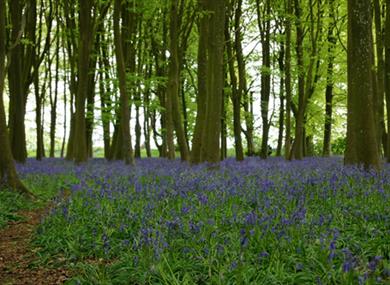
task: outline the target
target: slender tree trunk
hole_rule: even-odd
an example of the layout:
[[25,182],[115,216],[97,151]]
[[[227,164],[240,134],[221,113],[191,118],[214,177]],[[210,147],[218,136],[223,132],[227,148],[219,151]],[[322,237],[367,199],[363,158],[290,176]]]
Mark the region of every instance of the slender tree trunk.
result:
[[271,75],[270,71],[271,65],[270,35],[271,23],[270,17],[271,11],[271,5],[270,0],[265,1],[265,12],[263,15],[265,24],[261,23],[260,1],[256,0],[257,8],[258,20],[258,24],[260,31],[261,35],[262,49],[262,55],[263,63],[261,77],[261,103],[262,131],[262,140],[260,154],[261,158],[266,159],[268,155],[268,143],[270,123],[268,118],[269,110],[269,104],[271,88]]
[[[232,94],[233,110],[234,137],[235,141],[236,159],[240,161],[244,160],[244,153],[242,144],[241,131],[241,100],[247,88],[245,64],[244,59],[242,47],[242,33],[241,29],[242,5],[242,0],[238,0],[237,5],[235,12],[234,22],[235,38],[234,44],[235,48],[238,67],[239,80],[238,89],[237,88],[237,80],[235,75],[234,64],[234,59],[232,50],[229,52],[232,48],[228,46],[228,42],[226,45],[226,49],[228,50],[229,70],[232,87],[234,90]],[[230,32],[228,29],[227,34],[228,38],[226,40],[230,40]],[[225,23],[225,27],[229,25],[229,23]]]
[[189,152],[182,121],[182,116],[180,112],[179,100],[180,80],[179,50],[179,41],[178,36],[179,30],[179,21],[178,0],[171,0],[170,5],[171,10],[170,11],[170,44],[169,48],[170,52],[170,57],[168,71],[168,85],[166,107],[168,121],[167,119],[168,140],[169,158],[174,158],[174,152],[172,155],[172,137],[171,139],[172,126],[168,126],[173,123],[179,146],[182,161],[189,161]]
[[37,143],[36,150],[36,159],[41,161],[44,156],[44,149],[43,145],[44,141],[43,139],[42,120],[42,99],[40,95],[39,84],[39,73],[35,73],[34,78],[34,87],[36,106],[36,140],[37,138],[36,145]]
[[66,42],[64,37],[62,37],[63,41],[63,45],[62,52],[63,57],[64,81],[63,94],[64,106],[63,113],[64,111],[63,128],[63,136],[61,148],[61,158],[64,158],[66,141],[67,127],[67,90],[68,78],[66,73],[67,67],[66,53],[65,48],[65,44]]
[[293,153],[295,159],[303,159],[303,151],[304,135],[303,137],[304,121],[305,89],[305,80],[304,65],[303,48],[304,32],[302,27],[301,18],[302,11],[298,0],[294,0],[295,5],[296,27],[297,32],[296,49],[297,56],[298,76],[298,110],[296,119],[295,136],[294,146]]
[[129,97],[127,92],[126,83],[126,77],[125,62],[123,52],[122,43],[122,39],[119,22],[120,20],[121,0],[115,0],[113,21],[114,27],[114,36],[115,52],[117,64],[117,71],[119,80],[120,100],[120,108],[121,110],[120,123],[122,138],[122,146],[123,150],[124,160],[126,164],[134,164],[134,158],[133,151],[131,145],[130,124]]
[[283,40],[280,44],[279,59],[278,57],[279,69],[281,74],[280,79],[280,94],[279,98],[280,100],[279,121],[279,127],[278,140],[276,152],[276,156],[281,156],[283,143],[284,126],[285,114],[285,81],[285,44]]
[[[91,66],[89,68],[90,72],[88,73],[87,102],[87,111],[85,124],[86,126],[86,134],[85,132],[86,137],[87,149],[88,157],[93,158],[93,139],[94,120],[95,98],[95,77],[96,77],[95,73],[97,61],[97,57],[93,56],[90,61],[89,65]],[[99,46],[95,38],[95,51],[98,51]]]
[[79,0],[80,28],[78,58],[78,83],[76,99],[75,131],[74,136],[74,151],[75,161],[77,164],[88,161],[88,153],[86,135],[86,116],[85,111],[86,99],[88,91],[88,85],[91,50],[93,45],[93,28],[91,12],[92,12],[92,0]]
[[291,100],[292,96],[291,83],[291,32],[292,23],[291,25],[292,19],[291,21],[292,13],[292,0],[287,0],[287,8],[286,31],[286,50],[285,65],[285,69],[286,101],[286,125],[285,144],[284,151],[286,159],[290,159],[291,147]]
[[374,0],[374,18],[375,24],[376,46],[377,72],[376,71],[377,79],[377,114],[378,118],[377,125],[377,137],[378,147],[380,150],[380,155],[382,152],[382,145],[384,152],[385,156],[387,157],[386,137],[387,137],[386,132],[384,110],[385,74],[384,49],[383,36],[382,21],[382,17],[381,4],[379,0]]
[[111,111],[112,108],[111,103],[111,94],[110,77],[109,73],[110,69],[110,65],[108,51],[108,39],[105,38],[104,34],[102,32],[100,40],[101,51],[99,59],[99,72],[100,76],[99,85],[100,91],[101,111],[103,131],[104,149],[104,157],[108,160],[110,160],[110,154],[111,142],[110,133]]
[[326,104],[325,109],[325,114],[324,137],[322,156],[326,157],[330,156],[331,152],[331,132],[332,128],[333,98],[333,77],[334,55],[334,51],[336,43],[336,39],[334,33],[335,22],[334,20],[334,9],[333,0],[329,0],[329,16],[332,21],[328,27],[327,41],[328,45],[328,53],[327,58],[328,62],[327,69],[327,81],[325,95],[325,100]]
[[227,158],[227,128],[226,117],[227,115],[226,108],[227,98],[225,93],[224,91],[221,103],[221,137],[220,160],[223,160]]
[[[144,128],[145,146],[146,154],[148,158],[152,157],[151,147],[150,143],[151,129],[150,122],[151,118],[150,105],[150,99],[151,95],[150,84],[146,84],[144,98]],[[145,72],[145,76],[147,80],[151,80],[150,79],[152,75],[152,65],[147,65]]]
[[[197,102],[197,110],[196,121],[192,143],[191,163],[196,164],[201,162],[201,157],[202,139],[204,131],[206,116],[207,85],[207,65],[208,57],[207,50],[209,35],[208,19],[209,15],[202,14],[200,19],[199,30],[198,57],[198,92],[196,100]],[[201,11],[207,11],[206,0],[198,0],[199,6]]]
[[[54,157],[55,155],[55,136],[56,132],[57,112],[58,91],[59,71],[59,57],[60,45],[59,47],[60,39],[60,25],[57,25],[57,29],[56,34],[57,32],[56,41],[56,49],[55,56],[56,60],[55,67],[55,82],[54,97],[53,99],[53,94],[50,94],[51,115],[50,128],[50,157]],[[52,80],[49,80],[49,84],[51,85]],[[58,19],[58,14],[57,17]]]
[[[230,34],[230,29],[229,16],[227,16],[225,22],[225,36],[227,56],[227,62],[229,73],[231,92],[231,97],[233,105],[233,121],[234,141],[236,156],[236,160],[240,161],[244,160],[244,153],[242,145],[241,134],[241,93],[243,90],[237,86],[237,80],[236,71],[234,67],[235,58],[233,54],[233,50],[232,41]],[[240,5],[242,4],[240,0],[236,10],[235,24],[234,22],[236,37],[235,42],[236,50],[237,52],[237,44],[241,49],[241,44],[236,42],[241,39],[241,33],[239,29],[236,28],[240,26],[241,9]],[[229,7],[229,14],[230,14],[234,7]]]

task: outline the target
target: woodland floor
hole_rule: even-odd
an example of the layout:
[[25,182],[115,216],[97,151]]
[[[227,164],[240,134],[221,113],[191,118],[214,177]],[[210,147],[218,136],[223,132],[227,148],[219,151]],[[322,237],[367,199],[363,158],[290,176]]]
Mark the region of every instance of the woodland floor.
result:
[[21,211],[17,214],[25,218],[22,221],[10,222],[6,228],[0,230],[0,284],[4,285],[35,284],[33,285],[44,284],[63,284],[70,274],[68,270],[61,268],[53,268],[43,267],[33,264],[38,258],[31,245],[31,240],[35,227],[39,224],[42,217],[47,211],[43,208],[39,209]]

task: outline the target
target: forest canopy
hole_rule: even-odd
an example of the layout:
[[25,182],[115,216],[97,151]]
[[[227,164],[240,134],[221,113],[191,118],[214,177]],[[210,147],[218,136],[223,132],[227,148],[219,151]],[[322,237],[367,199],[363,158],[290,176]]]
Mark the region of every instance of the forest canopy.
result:
[[[60,156],[80,163],[93,156],[103,156],[108,159],[123,159],[132,164],[137,157],[156,155],[172,159],[178,156],[183,160],[195,163],[203,161],[216,162],[233,155],[240,161],[246,156],[260,155],[263,159],[272,154],[290,159],[301,159],[305,156],[322,156],[350,154],[356,157],[348,148],[355,149],[354,140],[347,140],[347,132],[358,118],[347,121],[347,114],[363,112],[356,117],[365,117],[365,106],[372,112],[364,127],[374,129],[369,145],[375,144],[378,158],[388,154],[386,98],[387,90],[387,5],[381,1],[364,1],[370,15],[362,15],[360,6],[336,0],[217,0],[155,0],[151,1],[131,0],[79,0],[74,5],[66,1],[39,0],[3,2],[5,56],[3,86],[11,151],[15,161],[24,162],[29,155],[38,158]],[[369,100],[358,112],[346,112],[354,108],[347,94],[363,91]],[[367,17],[363,28],[352,20]],[[365,37],[369,48],[355,40]],[[369,68],[371,72],[349,72]],[[346,160],[363,162],[347,155]],[[371,82],[365,90],[362,80]],[[370,53],[361,53],[367,47]]]

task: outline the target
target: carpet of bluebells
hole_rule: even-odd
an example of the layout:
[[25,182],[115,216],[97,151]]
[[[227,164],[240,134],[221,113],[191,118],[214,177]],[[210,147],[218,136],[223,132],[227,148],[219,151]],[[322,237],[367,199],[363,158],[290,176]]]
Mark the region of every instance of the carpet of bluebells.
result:
[[54,205],[37,230],[34,244],[43,260],[57,259],[74,268],[77,273],[70,284],[390,284],[390,164],[381,173],[365,172],[357,168],[344,168],[340,158],[313,158],[292,162],[274,158],[265,161],[258,158],[251,158],[240,163],[228,158],[218,168],[207,165],[191,166],[184,163],[159,159],[145,159],[137,161],[135,168],[119,162],[111,163],[96,159],[83,166],[77,166],[61,160],[28,161],[27,165],[17,167],[24,177],[41,177],[45,175],[57,180],[62,193],[53,201]]

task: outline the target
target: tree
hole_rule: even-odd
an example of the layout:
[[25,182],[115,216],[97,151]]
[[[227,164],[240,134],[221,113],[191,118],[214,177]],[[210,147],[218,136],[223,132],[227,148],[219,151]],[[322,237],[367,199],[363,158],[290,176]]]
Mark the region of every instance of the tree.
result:
[[221,108],[223,92],[223,72],[224,38],[225,12],[225,0],[217,0],[213,1],[205,1],[206,12],[210,14],[208,24],[209,37],[207,43],[207,58],[206,87],[207,91],[206,106],[206,111],[201,142],[201,161],[206,161],[212,163],[220,162],[220,151],[221,114],[222,112]]
[[206,13],[207,5],[206,7],[207,1],[205,0],[198,0],[198,8],[200,12],[200,18],[198,28],[199,32],[198,49],[198,59],[197,57],[198,65],[198,92],[196,100],[197,106],[197,111],[195,128],[192,142],[191,163],[195,164],[201,162],[201,155],[202,139],[205,125],[206,115],[207,86],[207,64],[208,56],[207,49],[209,37],[209,30],[208,19],[209,15]]
[[258,19],[258,26],[260,31],[262,47],[262,57],[263,59],[261,77],[261,106],[262,128],[262,140],[260,154],[261,158],[265,159],[268,155],[268,144],[269,132],[270,124],[268,116],[269,112],[269,104],[271,88],[271,48],[270,44],[271,26],[271,5],[270,0],[265,1],[265,6],[263,14],[261,11],[260,0],[256,0],[257,13]]
[[291,102],[292,95],[291,86],[291,32],[292,2],[294,0],[287,0],[286,11],[287,9],[286,28],[286,44],[285,67],[285,73],[286,103],[286,118],[285,151],[285,158],[290,160],[291,144]]
[[131,144],[131,139],[129,121],[130,121],[129,104],[129,99],[127,91],[126,82],[126,74],[125,63],[122,44],[123,39],[120,31],[120,27],[119,23],[120,19],[121,4],[121,0],[115,0],[114,9],[113,23],[114,27],[114,32],[115,52],[117,64],[117,71],[119,80],[120,100],[120,121],[122,144],[122,150],[123,158],[126,164],[134,164],[134,158],[132,149]]
[[175,150],[173,140],[173,129],[175,130],[178,141],[182,161],[189,161],[189,152],[182,121],[182,115],[180,111],[179,104],[180,76],[180,71],[181,71],[179,55],[180,50],[179,43],[179,35],[183,33],[180,29],[184,17],[183,12],[185,1],[180,1],[180,8],[178,0],[170,0],[170,17],[169,34],[170,41],[169,46],[170,56],[168,70],[168,84],[166,106],[167,113],[168,147],[168,158],[174,158],[175,154]]
[[6,187],[17,191],[31,198],[35,197],[24,185],[19,178],[17,173],[12,155],[9,137],[6,122],[5,108],[4,104],[3,95],[5,82],[6,69],[7,71],[6,60],[6,5],[5,0],[0,0],[0,144],[2,147],[0,154],[0,187]]
[[75,131],[74,136],[74,158],[76,163],[81,163],[87,161],[88,157],[86,134],[86,130],[85,107],[88,89],[88,81],[90,69],[90,59],[93,43],[93,19],[91,13],[92,13],[93,1],[91,0],[79,0],[79,32],[78,69],[78,79],[76,99]]
[[327,63],[327,76],[325,96],[325,104],[326,102],[325,111],[324,139],[322,155],[325,157],[330,156],[331,150],[331,139],[333,104],[333,96],[334,84],[333,80],[334,58],[334,51],[336,43],[336,38],[334,34],[335,25],[334,6],[334,0],[329,0],[329,6],[328,4],[329,13],[329,17],[332,21],[328,24],[327,39],[328,46]]
[[23,25],[23,0],[10,0],[8,5],[10,18],[10,22],[12,26],[10,37],[14,45],[10,52],[10,65],[8,71],[8,76],[10,96],[9,119],[9,124],[11,147],[14,158],[20,162],[25,162],[27,155],[26,145],[25,124],[24,120],[26,96],[23,92],[23,81],[21,81],[23,70],[23,48],[20,42],[25,27]]
[[[242,93],[245,92],[243,85],[243,79],[244,81],[246,76],[245,71],[242,79],[241,72],[239,71],[240,82],[237,85],[237,79],[235,67],[235,59],[237,57],[239,66],[240,64],[241,56],[240,51],[242,54],[241,37],[242,37],[240,27],[241,23],[242,5],[242,0],[230,1],[229,6],[229,11],[225,24],[225,34],[226,44],[225,48],[227,52],[227,58],[230,81],[231,99],[233,106],[233,124],[234,130],[235,152],[237,161],[242,161],[244,157],[241,134],[241,105]],[[230,27],[230,19],[229,15],[232,11],[235,7],[234,24],[234,30],[235,36],[234,45],[236,48],[236,57],[233,54],[234,50],[233,50]]]
[[347,102],[348,106],[347,125],[347,146],[345,156],[345,164],[353,164],[362,165],[367,169],[371,168],[380,169],[380,160],[377,146],[376,127],[374,115],[374,101],[372,74],[372,31],[371,0],[348,0],[348,95]]
[[386,144],[387,152],[386,150],[387,156],[387,162],[390,162],[390,115],[389,117],[390,111],[390,73],[388,72],[390,69],[390,0],[386,0],[386,9],[385,32],[385,43],[384,41],[385,49],[385,71],[386,69],[385,78],[385,93],[386,99],[387,121],[388,130],[387,135],[387,146]]

